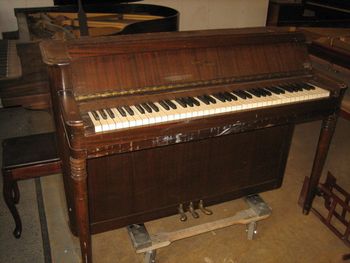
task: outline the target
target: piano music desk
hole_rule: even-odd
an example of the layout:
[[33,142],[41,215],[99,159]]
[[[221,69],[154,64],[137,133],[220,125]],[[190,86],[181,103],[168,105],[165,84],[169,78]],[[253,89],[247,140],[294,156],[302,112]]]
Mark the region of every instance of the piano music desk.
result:
[[3,179],[3,193],[5,202],[10,210],[15,222],[16,226],[13,233],[16,238],[20,238],[22,230],[21,220],[15,205],[19,202],[20,195],[17,183],[18,180],[22,180],[36,178],[61,172],[61,162],[57,153],[54,133],[43,133],[34,135],[5,139],[3,142],[3,165],[2,169]]

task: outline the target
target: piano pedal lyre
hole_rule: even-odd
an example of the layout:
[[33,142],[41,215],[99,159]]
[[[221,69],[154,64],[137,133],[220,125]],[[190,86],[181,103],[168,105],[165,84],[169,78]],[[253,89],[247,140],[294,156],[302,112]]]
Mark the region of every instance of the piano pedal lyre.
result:
[[206,215],[212,215],[213,213],[212,211],[204,206],[204,203],[202,199],[201,201],[200,199],[199,204],[198,206],[201,212]]
[[189,211],[193,218],[197,219],[199,218],[199,214],[195,211],[193,202],[191,201],[189,205]]
[[187,220],[187,217],[184,210],[183,205],[184,204],[179,204],[178,211],[180,215],[180,221],[181,221],[183,222]]

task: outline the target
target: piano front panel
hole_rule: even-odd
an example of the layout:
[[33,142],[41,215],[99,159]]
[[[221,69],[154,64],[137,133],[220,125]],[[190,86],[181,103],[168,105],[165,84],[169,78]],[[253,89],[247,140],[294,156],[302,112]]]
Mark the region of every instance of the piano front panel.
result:
[[87,164],[88,170],[89,200],[90,219],[93,233],[104,231],[108,229],[126,226],[130,224],[148,221],[165,215],[176,214],[178,205],[182,203],[187,205],[191,201],[205,200],[205,204],[211,204],[256,192],[274,189],[281,185],[285,165],[292,133],[293,126],[285,125],[277,127],[218,137],[209,139],[177,144],[97,158],[89,159]]

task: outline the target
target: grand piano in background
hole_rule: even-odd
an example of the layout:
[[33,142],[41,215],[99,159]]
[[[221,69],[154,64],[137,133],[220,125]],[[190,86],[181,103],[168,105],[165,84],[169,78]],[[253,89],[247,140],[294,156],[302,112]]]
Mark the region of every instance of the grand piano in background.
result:
[[[49,90],[46,70],[42,62],[38,44],[42,39],[72,39],[80,37],[79,22],[78,16],[79,10],[76,0],[53,0],[56,6],[32,8],[15,8],[15,13],[18,23],[18,32],[3,32],[3,37],[8,40],[0,40],[0,95],[2,106],[6,107],[19,105],[27,108],[38,109],[48,108],[50,104]],[[179,15],[177,11],[168,7],[146,4],[124,3],[128,2],[137,2],[128,0],[87,0],[83,6],[87,17],[90,37],[97,37],[105,35],[128,34],[151,32],[177,31]]]
[[63,164],[63,174],[71,231],[79,236],[83,262],[92,262],[91,234],[98,233],[178,213],[179,207],[188,207],[191,202],[197,208],[200,200],[209,205],[251,194],[278,188],[282,183],[293,131],[295,124],[319,119],[323,120],[320,137],[304,204],[304,214],[309,212],[334,130],[345,85],[313,70],[308,55],[304,36],[300,33],[268,28],[196,31],[130,35],[66,41],[46,41],[41,43],[42,54],[48,68],[60,157]]
[[267,21],[267,26],[287,26],[310,27],[350,27],[350,2],[343,0],[270,0],[269,5]]

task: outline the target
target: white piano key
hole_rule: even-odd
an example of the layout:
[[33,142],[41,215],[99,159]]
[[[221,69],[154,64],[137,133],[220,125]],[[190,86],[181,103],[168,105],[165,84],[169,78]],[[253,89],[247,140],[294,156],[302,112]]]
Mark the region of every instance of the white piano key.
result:
[[122,126],[120,127],[124,128],[128,128],[130,127],[128,119],[120,114],[118,110],[115,108],[111,108],[112,112],[118,117],[120,121],[119,125],[117,124],[118,127]]
[[93,114],[90,112],[88,112],[88,116],[89,116],[94,126],[95,133],[96,132],[102,132],[103,130],[102,131],[102,126],[100,122],[94,118]]
[[109,126],[108,121],[104,119],[103,118],[99,111],[97,109],[96,112],[98,114],[100,121],[100,122],[102,126],[102,131],[108,131],[110,129]]
[[106,121],[107,121],[109,128],[109,130],[113,130],[116,129],[116,125],[113,119],[110,117],[105,109],[103,109],[103,110],[107,117]]
[[137,109],[135,106],[130,106],[130,107],[133,111],[134,112],[134,116],[133,116],[135,120],[136,124],[135,126],[140,126],[144,125],[149,124],[149,122],[147,116],[145,114],[141,114]]

